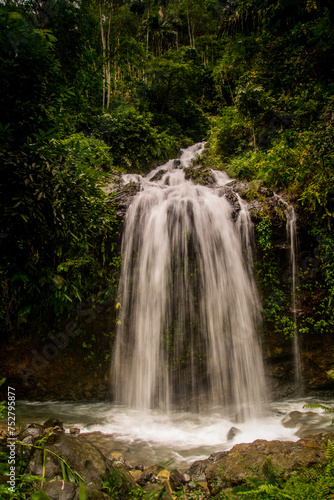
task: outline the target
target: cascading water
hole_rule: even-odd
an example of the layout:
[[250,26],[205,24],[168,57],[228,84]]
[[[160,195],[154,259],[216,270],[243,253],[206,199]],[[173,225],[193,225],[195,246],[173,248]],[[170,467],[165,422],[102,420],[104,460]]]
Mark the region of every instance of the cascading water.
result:
[[[125,404],[135,408],[161,408],[166,411],[174,404],[197,401],[202,394],[208,405],[232,407],[234,412],[242,410],[245,417],[257,416],[266,397],[262,356],[255,334],[260,318],[260,306],[255,283],[251,270],[250,219],[243,203],[239,201],[241,208],[236,223],[232,219],[233,208],[219,190],[197,185],[186,179],[183,170],[205,146],[201,143],[183,151],[180,162],[171,161],[155,170],[145,178],[140,177],[125,179],[140,182],[140,190],[127,211],[122,245],[123,261],[119,290],[119,301],[122,308],[113,357],[112,383],[116,403]],[[220,183],[227,183],[224,173],[220,178]]]
[[294,329],[293,345],[294,365],[294,373],[295,391],[297,395],[301,395],[303,386],[302,375],[302,366],[301,357],[298,328],[297,307],[296,291],[298,278],[297,259],[297,219],[295,211],[292,205],[290,205],[282,198],[276,194],[274,195],[285,208],[287,241],[289,250],[289,258],[291,281],[291,305],[293,317]]
[[293,345],[294,353],[295,375],[295,383],[296,393],[299,394],[302,392],[302,374],[301,355],[300,350],[298,329],[297,314],[296,288],[297,284],[297,237],[296,216],[294,207],[290,206],[286,213],[287,220],[286,225],[287,237],[289,242],[290,250],[291,282],[292,280],[292,309],[294,324],[294,332]]

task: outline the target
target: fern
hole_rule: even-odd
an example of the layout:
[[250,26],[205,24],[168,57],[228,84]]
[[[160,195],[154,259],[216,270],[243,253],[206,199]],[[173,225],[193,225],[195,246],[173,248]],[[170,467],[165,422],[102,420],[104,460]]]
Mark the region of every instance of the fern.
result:
[[295,500],[290,496],[284,493],[281,489],[274,485],[270,484],[262,484],[258,489],[259,492],[263,492],[276,498],[279,496],[291,500]]
[[334,445],[329,439],[328,441],[326,451],[326,457],[329,461],[328,465],[327,465],[325,470],[326,474],[327,475],[331,476],[334,475]]
[[321,409],[328,413],[330,413],[332,412],[332,408],[319,404],[305,404],[304,403],[303,408],[317,409]]
[[[2,401],[1,403],[0,401],[0,419],[4,418],[6,413],[7,409],[6,401]],[[6,378],[4,378],[0,380],[0,386],[3,385],[6,380]]]
[[269,485],[272,485],[277,484],[277,472],[274,467],[270,458],[267,458],[263,463],[262,467],[262,471],[266,480]]
[[329,440],[328,440],[326,452],[326,457],[329,461],[333,461],[334,459],[334,447],[333,443]]

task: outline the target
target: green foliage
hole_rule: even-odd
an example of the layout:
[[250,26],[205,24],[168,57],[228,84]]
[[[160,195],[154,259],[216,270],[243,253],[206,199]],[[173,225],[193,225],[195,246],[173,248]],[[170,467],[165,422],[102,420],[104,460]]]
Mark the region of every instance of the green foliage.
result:
[[91,136],[86,136],[81,132],[66,137],[66,138],[58,141],[58,143],[63,149],[68,161],[74,164],[78,163],[85,164],[90,167],[105,170],[107,171],[111,169],[111,161],[110,148],[102,141]]
[[1,201],[4,210],[1,220],[3,231],[9,235],[2,243],[3,260],[0,270],[3,294],[3,318],[9,328],[14,327],[15,316],[18,327],[23,326],[29,320],[40,320],[53,310],[58,315],[69,309],[75,300],[80,300],[104,282],[107,271],[105,262],[117,243],[116,221],[113,205],[109,203],[101,189],[104,179],[96,169],[91,167],[86,155],[66,156],[61,155],[59,147],[41,145],[32,160],[30,152],[14,156],[9,154],[2,165],[7,175],[0,185]]
[[318,466],[317,468],[303,469],[295,472],[288,476],[283,476],[280,471],[275,470],[272,466],[270,460],[264,463],[262,469],[263,477],[249,478],[244,486],[233,488],[231,492],[222,492],[214,497],[220,500],[227,499],[247,499],[256,500],[260,499],[269,500],[281,500],[288,499],[293,500],[298,499],[305,500],[312,499],[310,500],[331,499],[334,486],[334,468],[333,464],[334,450],[332,443],[328,440],[326,455],[328,463],[323,466]]
[[[243,149],[247,148],[249,141],[250,127],[250,123],[241,117],[236,107],[228,107],[223,110],[220,117],[212,120],[211,134],[210,139],[211,147],[209,153],[208,151],[209,156],[218,158],[223,161],[227,162]],[[219,165],[212,165],[216,168]]]
[[[219,2],[191,0],[176,2],[113,2],[111,11],[108,2],[54,2],[46,2],[1,2],[0,8],[0,105],[2,113],[0,127],[0,157],[3,174],[0,184],[1,222],[1,261],[0,272],[2,307],[0,316],[6,330],[41,328],[41,320],[52,323],[55,315],[67,315],[77,302],[117,279],[118,229],[112,203],[107,202],[99,187],[105,182],[104,171],[145,172],[159,162],[175,156],[179,148],[210,136],[211,152],[206,152],[205,167],[225,168],[231,176],[254,181],[261,179],[270,188],[284,190],[296,206],[301,224],[321,233],[321,264],[311,294],[315,302],[313,314],[303,320],[303,332],[330,333],[334,327],[332,240],[334,185],[333,82],[334,10],[331,2],[254,0]],[[265,219],[259,222],[257,233],[259,251],[264,260],[263,269],[258,271],[268,298],[267,313],[289,336],[293,328],[287,309],[287,290],[275,283],[269,227]]]
[[152,126],[152,116],[149,114],[141,114],[134,108],[129,108],[124,111],[120,111],[116,114],[104,114],[99,118],[95,127],[95,133],[108,144],[114,165],[122,168],[126,171],[149,171],[152,167],[155,161],[166,158],[173,155],[177,146],[177,142],[163,133],[159,134],[156,129]]
[[[5,417],[7,410],[7,406],[6,401],[2,401],[1,403],[0,401],[0,419],[6,418]],[[0,380],[0,386],[4,384],[6,380],[5,378],[4,378]]]
[[272,225],[270,217],[268,215],[264,214],[256,225],[257,240],[258,244],[263,251],[269,251],[272,247]]
[[[149,84],[145,86],[145,94],[141,94],[141,106],[145,106],[153,115],[157,125],[162,125],[169,130],[172,135],[186,137],[194,142],[202,140],[206,137],[209,127],[209,122],[202,109],[206,105],[207,93],[212,94],[212,83],[208,74],[203,66],[198,60],[198,55],[196,51],[188,48],[173,52],[169,52],[165,58],[153,61],[149,69]],[[203,94],[198,94],[200,89]]]
[[319,409],[325,410],[323,411],[330,413],[331,413],[332,409],[329,407],[319,404],[306,404],[302,407],[304,408]]

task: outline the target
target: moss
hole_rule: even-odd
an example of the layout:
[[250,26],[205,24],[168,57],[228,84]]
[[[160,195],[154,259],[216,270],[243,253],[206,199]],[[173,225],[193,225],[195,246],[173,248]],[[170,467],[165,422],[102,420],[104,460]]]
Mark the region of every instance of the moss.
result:
[[213,174],[210,168],[206,167],[199,165],[201,166],[192,166],[184,169],[185,174],[185,178],[188,180],[192,180],[194,183],[203,185],[205,186],[212,185],[215,183],[215,179]]

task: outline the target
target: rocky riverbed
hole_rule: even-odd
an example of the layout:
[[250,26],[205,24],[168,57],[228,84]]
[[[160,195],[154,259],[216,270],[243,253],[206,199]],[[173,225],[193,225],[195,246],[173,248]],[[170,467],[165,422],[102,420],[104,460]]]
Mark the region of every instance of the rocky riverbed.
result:
[[[206,498],[213,497],[221,491],[227,491],[236,486],[240,486],[252,477],[265,479],[266,469],[268,464],[287,478],[301,468],[308,468],[326,463],[326,446],[329,440],[334,441],[334,432],[307,435],[297,442],[259,439],[251,443],[236,444],[230,450],[212,453],[207,459],[194,461],[186,470],[171,468],[166,464],[149,464],[127,458],[131,452],[131,442],[126,449],[120,449],[111,438],[100,433],[81,433],[79,428],[65,426],[61,420],[50,419],[42,424],[34,423],[27,424],[17,433],[16,450],[17,458],[16,463],[21,465],[21,473],[30,474],[43,479],[41,483],[43,491],[51,500],[76,500],[85,489],[87,499],[95,500],[113,498],[122,500],[136,498],[144,492],[157,494],[156,498],[171,500],[177,492],[183,491],[183,498],[188,498],[192,493],[197,492],[197,498]],[[284,425],[296,427],[300,424],[300,412],[292,412],[284,418]],[[0,451],[6,452],[8,443],[6,430],[1,430]],[[233,428],[229,431],[231,439],[239,429]],[[0,482],[6,483],[9,477],[5,475],[0,477]],[[304,414],[312,420],[313,411]]]

